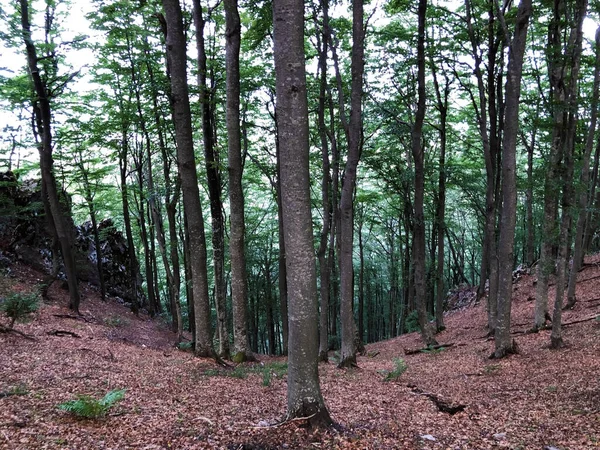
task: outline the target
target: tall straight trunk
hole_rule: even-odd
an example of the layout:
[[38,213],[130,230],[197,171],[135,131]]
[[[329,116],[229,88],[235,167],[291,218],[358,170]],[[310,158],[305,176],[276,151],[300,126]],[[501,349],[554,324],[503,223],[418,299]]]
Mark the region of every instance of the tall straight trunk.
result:
[[197,356],[213,356],[211,324],[206,260],[207,256],[204,226],[195,160],[187,79],[186,41],[183,28],[181,7],[178,0],[163,0],[167,26],[167,57],[171,75],[172,109],[178,158],[178,164],[182,188],[184,208],[187,219],[187,229],[189,241],[189,256],[193,288],[194,310],[194,351]]
[[443,93],[440,88],[435,62],[432,60],[431,65],[438,109],[440,116],[439,134],[440,138],[439,172],[438,181],[438,190],[436,206],[437,246],[437,255],[435,279],[435,310],[436,330],[439,332],[445,329],[443,312],[444,300],[446,295],[443,272],[444,271],[445,251],[444,245],[445,227],[446,182],[446,155],[447,133],[448,100],[451,82],[445,74],[445,83]]
[[353,206],[357,172],[357,167],[359,162],[363,139],[362,106],[363,79],[364,67],[364,9],[363,0],[352,0],[353,16],[353,38],[351,62],[351,107],[350,120],[347,127],[348,146],[347,159],[344,171],[340,204],[340,282],[341,296],[340,300],[341,332],[341,351],[339,367],[347,367],[356,365],[356,356],[357,346],[355,340],[356,327],[353,314],[354,288],[353,249],[354,235],[354,215]]
[[196,38],[198,69],[198,83],[200,91],[199,99],[201,110],[205,162],[208,184],[211,217],[214,277],[215,291],[215,305],[217,316],[217,330],[219,342],[219,356],[227,359],[230,355],[229,336],[227,328],[225,269],[225,252],[224,225],[221,180],[218,154],[215,150],[215,138],[213,132],[214,109],[211,105],[210,91],[207,82],[207,60],[204,35],[205,22],[201,5],[199,0],[193,0],[193,12],[196,31]]
[[287,355],[288,353],[289,326],[288,321],[288,305],[287,282],[287,275],[285,255],[285,238],[283,228],[283,207],[281,193],[280,155],[278,140],[276,140],[277,166],[277,182],[276,186],[277,192],[278,230],[279,245],[278,252],[278,263],[279,273],[278,282],[280,305],[280,310],[282,326],[282,354]]
[[[511,308],[513,287],[512,282],[513,259],[516,218],[517,191],[516,186],[516,147],[518,134],[519,102],[520,97],[523,62],[526,44],[527,29],[532,11],[532,0],[521,0],[518,8],[514,36],[509,48],[509,58],[505,96],[505,105],[504,135],[502,151],[502,214],[500,222],[500,236],[498,250],[498,313],[495,334],[495,348],[494,357],[499,358],[503,357],[510,353],[514,353],[515,349],[510,334]],[[504,26],[504,18],[503,13],[499,11],[499,18]]]
[[330,270],[328,257],[328,247],[332,216],[332,209],[330,199],[331,176],[330,172],[329,149],[325,115],[327,96],[327,80],[328,24],[328,0],[322,0],[321,5],[323,12],[323,31],[317,34],[317,39],[319,55],[319,93],[318,116],[318,125],[321,148],[322,174],[321,185],[321,197],[323,216],[323,222],[320,234],[320,241],[317,253],[319,265],[320,289],[319,345],[319,360],[327,362],[329,346],[328,332],[330,285]]
[[281,180],[289,301],[289,331],[287,409],[287,420],[301,417],[308,418],[310,425],[327,426],[332,422],[321,395],[318,373],[318,310],[315,263],[310,202],[308,108],[307,102],[304,48],[304,2],[300,0],[279,0],[273,3],[274,49],[276,80],[278,126],[281,156]]
[[358,304],[358,332],[360,340],[364,341],[365,332],[364,315],[365,293],[365,261],[363,237],[363,220],[361,220],[358,227],[359,249],[359,259],[360,263],[359,272],[359,281]]
[[[556,297],[553,321],[553,330],[561,324],[554,324],[556,320],[560,321],[560,312],[556,314],[556,304],[560,301],[562,309],[562,295],[564,291],[564,276],[561,259],[566,259],[566,247],[560,250],[560,246],[567,246],[567,235],[571,212],[563,209],[560,227],[557,222],[558,204],[562,187],[563,203],[570,204],[570,186],[571,180],[560,176],[568,160],[574,138],[570,135],[575,132],[574,117],[576,110],[577,82],[581,52],[581,27],[587,4],[587,0],[578,0],[576,4],[577,13],[575,17],[580,22],[571,26],[565,52],[562,54],[566,5],[564,0],[555,0],[553,7],[553,17],[549,26],[548,41],[548,69],[550,74],[553,123],[552,141],[545,182],[544,203],[544,219],[543,240],[538,271],[534,329],[539,329],[545,326],[548,316],[548,278],[555,265],[554,256],[554,248],[558,248],[558,275],[556,292],[561,294],[561,298]],[[562,342],[557,333],[556,345],[560,346]],[[557,285],[560,280],[561,286]]]
[[589,192],[590,170],[589,170],[591,154],[593,150],[595,141],[600,85],[600,27],[598,27],[595,38],[596,52],[593,91],[591,105],[591,114],[585,146],[581,170],[581,184],[578,205],[579,214],[576,229],[573,261],[569,277],[566,308],[573,308],[576,303],[575,291],[577,280],[577,275],[583,262],[584,252],[584,233],[587,218],[586,209],[589,203]]
[[[39,146],[41,175],[51,214],[47,220],[53,220],[51,228],[55,228],[60,246],[66,273],[70,299],[69,307],[79,314],[80,296],[77,279],[74,244],[69,222],[66,217],[69,211],[63,211],[60,204],[57,184],[54,172],[52,127],[51,94],[43,79],[38,66],[39,58],[32,37],[29,13],[29,5],[28,0],[20,0],[22,34],[27,56],[28,68],[35,94],[34,107],[34,115],[37,116],[38,132],[41,137],[41,146]],[[47,34],[52,30],[46,30]]]
[[415,171],[414,186],[414,218],[413,239],[414,251],[413,255],[414,265],[414,281],[419,325],[421,330],[421,336],[424,344],[428,346],[437,344],[433,336],[433,330],[428,320],[426,306],[425,257],[426,259],[424,204],[424,150],[422,140],[422,130],[425,114],[426,101],[425,84],[425,26],[427,7],[427,0],[419,0],[418,11],[417,76],[417,96],[417,110],[411,132],[411,145]]
[[[577,122],[577,109],[579,72],[581,60],[583,32],[583,22],[587,9],[587,0],[576,0],[575,9],[567,49],[567,57],[566,61],[571,70],[565,98],[566,114],[566,134],[564,138],[564,161],[562,171],[562,181],[563,191],[561,205],[561,218],[559,236],[559,247],[557,263],[556,289],[552,321],[551,348],[559,348],[563,346],[562,329],[562,317],[563,299],[567,274],[567,262],[569,258],[571,237],[572,210],[574,193],[573,188],[574,160],[573,161]],[[576,269],[577,264],[574,260],[572,269]],[[593,147],[590,142],[589,148]]]
[[241,146],[240,111],[240,79],[239,64],[241,29],[237,0],[225,0],[224,4],[226,16],[226,65],[227,103],[226,108],[228,144],[228,154],[230,221],[231,225],[230,240],[231,285],[234,329],[233,336],[233,361],[242,362],[252,358],[248,343],[246,311],[247,305],[247,288],[244,240],[245,229],[244,208],[244,201],[242,185],[242,174],[243,168]]

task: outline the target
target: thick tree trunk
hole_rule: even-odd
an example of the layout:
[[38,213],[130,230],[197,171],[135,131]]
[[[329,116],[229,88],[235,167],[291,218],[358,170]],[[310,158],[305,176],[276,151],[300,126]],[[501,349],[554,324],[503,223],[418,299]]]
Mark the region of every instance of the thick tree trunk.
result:
[[198,180],[195,161],[187,80],[186,42],[183,30],[181,8],[178,0],[163,0],[167,26],[167,53],[171,74],[172,108],[177,148],[179,173],[181,178],[184,208],[187,219],[187,229],[189,240],[189,256],[193,288],[195,329],[194,330],[194,351],[197,356],[213,356],[212,339],[207,273],[204,222],[199,195]]
[[315,264],[310,201],[308,112],[304,52],[304,2],[300,0],[279,0],[273,3],[273,11],[278,125],[281,157],[281,180],[289,301],[288,399],[287,418],[308,417],[311,425],[328,425],[332,422],[320,391],[318,372],[318,309]]
[[[532,10],[531,0],[521,0],[518,10],[514,37],[509,47],[509,58],[506,89],[506,105],[504,125],[504,135],[502,153],[502,214],[500,222],[500,237],[498,249],[498,313],[495,334],[495,348],[494,357],[500,358],[515,351],[510,332],[512,293],[512,272],[514,261],[514,239],[516,223],[516,204],[517,200],[516,179],[516,146],[518,134],[519,101],[520,96],[523,62],[526,43],[527,30]],[[501,20],[504,26],[503,16],[501,12]]]

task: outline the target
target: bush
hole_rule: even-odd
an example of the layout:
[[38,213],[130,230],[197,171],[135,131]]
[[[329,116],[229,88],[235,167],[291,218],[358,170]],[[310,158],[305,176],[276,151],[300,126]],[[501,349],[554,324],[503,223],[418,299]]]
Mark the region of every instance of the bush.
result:
[[58,409],[68,412],[80,418],[95,419],[105,416],[114,405],[123,399],[125,393],[125,389],[120,390],[114,390],[109,392],[101,399],[96,399],[87,395],[79,395],[76,399],[58,405]]
[[401,358],[394,358],[393,360],[395,367],[392,371],[387,372],[384,381],[393,381],[398,379],[408,368],[406,362]]
[[39,294],[36,292],[29,293],[13,292],[6,297],[0,304],[0,309],[12,320],[8,328],[12,329],[16,321],[25,319],[30,314],[38,310],[39,308]]

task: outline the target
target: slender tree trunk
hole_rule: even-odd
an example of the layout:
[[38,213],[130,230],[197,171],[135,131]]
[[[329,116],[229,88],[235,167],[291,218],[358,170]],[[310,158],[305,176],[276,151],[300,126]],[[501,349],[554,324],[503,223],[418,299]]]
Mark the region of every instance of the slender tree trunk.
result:
[[287,418],[308,417],[311,425],[328,425],[332,423],[320,391],[318,372],[318,310],[315,263],[310,202],[308,107],[307,103],[304,46],[304,2],[300,0],[279,0],[273,3],[273,10],[278,127],[281,152],[281,180],[289,301],[288,399]]
[[206,258],[207,258],[204,226],[195,161],[187,80],[186,55],[186,43],[183,29],[181,8],[178,0],[163,0],[167,26],[167,55],[171,73],[172,108],[177,146],[178,164],[181,179],[184,207],[187,218],[187,229],[189,240],[189,255],[193,287],[194,309],[194,348],[196,356],[213,356],[212,339]]
[[569,278],[566,309],[574,308],[576,302],[575,290],[577,281],[577,275],[583,262],[583,257],[584,233],[587,215],[586,208],[589,203],[589,183],[590,177],[589,170],[591,154],[593,150],[595,141],[600,84],[600,27],[598,27],[595,38],[596,54],[593,91],[591,105],[591,113],[590,122],[586,139],[581,171],[581,185],[578,203],[579,214],[576,229],[574,252],[573,261]]
[[248,343],[246,311],[247,305],[247,288],[244,240],[245,229],[244,208],[244,201],[242,185],[242,165],[240,115],[240,84],[239,63],[241,28],[237,0],[225,0],[226,24],[226,62],[227,84],[227,115],[228,153],[230,215],[231,230],[230,241],[231,284],[234,328],[233,358],[234,362],[242,362],[252,358]]
[[356,328],[353,311],[354,295],[354,283],[353,252],[354,218],[353,203],[356,184],[357,168],[359,162],[363,139],[362,104],[364,61],[364,11],[363,0],[352,0],[353,16],[353,37],[351,70],[352,76],[350,121],[347,128],[348,144],[348,153],[344,172],[340,205],[340,279],[341,297],[340,304],[341,326],[341,353],[339,367],[347,367],[356,365],[356,344],[355,340]]
[[[532,0],[521,0],[517,13],[514,37],[509,47],[509,58],[506,89],[506,103],[504,126],[504,136],[502,152],[502,214],[500,224],[500,237],[498,249],[498,277],[499,281],[498,292],[498,313],[495,334],[495,348],[494,357],[500,358],[516,351],[510,335],[511,308],[512,298],[512,277],[515,228],[516,224],[516,204],[517,200],[516,179],[516,148],[518,133],[519,104],[523,62],[526,44],[527,29],[532,11]],[[504,26],[504,15],[500,12],[500,20]]]
[[69,307],[79,314],[80,296],[77,279],[76,265],[75,261],[73,236],[66,216],[69,212],[63,211],[60,204],[57,184],[54,172],[52,133],[51,125],[52,121],[51,104],[51,95],[41,75],[38,65],[38,56],[32,39],[29,12],[28,0],[20,0],[22,34],[27,56],[28,68],[36,98],[34,102],[34,114],[38,116],[37,123],[42,125],[38,132],[41,137],[40,156],[40,165],[43,183],[52,215],[47,219],[53,221],[53,226],[59,241],[68,283],[70,300]]
[[227,327],[225,265],[224,225],[221,180],[221,175],[219,167],[219,156],[215,149],[215,139],[213,133],[213,123],[214,113],[207,83],[207,60],[204,35],[205,22],[201,5],[199,0],[193,0],[194,20],[196,31],[196,38],[198,69],[198,83],[200,90],[199,100],[201,108],[205,164],[208,182],[212,230],[213,259],[215,291],[215,305],[217,316],[217,330],[219,341],[219,356],[226,358],[230,357],[229,338]]
[[413,232],[414,252],[413,256],[414,264],[414,279],[418,318],[424,345],[438,345],[433,336],[433,330],[428,320],[426,305],[425,257],[426,259],[425,236],[424,201],[424,150],[422,140],[422,130],[425,114],[426,99],[425,86],[425,26],[427,6],[427,0],[419,0],[418,13],[418,28],[417,61],[418,73],[417,78],[418,88],[417,110],[411,133],[411,145],[415,171],[414,188],[414,225]]

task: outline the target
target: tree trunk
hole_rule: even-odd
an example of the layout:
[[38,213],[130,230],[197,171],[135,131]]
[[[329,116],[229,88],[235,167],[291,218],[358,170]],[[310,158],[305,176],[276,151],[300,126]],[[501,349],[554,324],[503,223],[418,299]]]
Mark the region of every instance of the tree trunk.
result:
[[332,424],[320,390],[318,372],[318,312],[316,278],[310,200],[308,108],[307,103],[304,49],[304,2],[300,0],[279,0],[273,3],[273,10],[278,127],[281,156],[281,180],[289,301],[288,399],[287,418],[309,417],[309,423],[316,426]]
[[411,145],[415,171],[414,188],[414,218],[413,239],[414,251],[413,255],[414,265],[414,279],[418,318],[423,341],[426,346],[438,345],[433,336],[433,330],[428,320],[426,306],[425,257],[426,259],[425,236],[424,201],[424,150],[422,140],[422,130],[425,114],[426,101],[425,84],[425,26],[427,6],[427,0],[419,0],[418,15],[417,69],[418,67],[417,84],[418,99],[415,120],[411,132]]
[[181,8],[178,0],[163,0],[167,26],[167,55],[171,73],[172,108],[177,146],[178,164],[182,187],[184,208],[187,219],[187,230],[189,238],[189,255],[193,288],[195,329],[194,330],[194,351],[197,356],[213,356],[212,339],[206,258],[207,258],[203,215],[200,201],[192,134],[191,117],[187,80],[186,42],[183,29]]
[[198,69],[198,83],[200,91],[199,100],[201,111],[205,162],[208,184],[212,230],[212,237],[215,295],[215,305],[217,316],[217,330],[219,342],[219,356],[223,358],[229,358],[230,354],[229,337],[227,325],[225,269],[224,224],[219,154],[215,151],[215,138],[213,134],[214,109],[211,105],[211,100],[207,80],[207,58],[205,48],[204,30],[205,24],[201,5],[199,0],[193,0],[193,12],[196,31],[196,38]]
[[80,296],[77,279],[73,237],[66,217],[67,211],[63,211],[60,204],[57,185],[54,172],[52,133],[52,127],[51,99],[50,94],[38,67],[38,57],[32,38],[29,14],[29,7],[28,0],[20,0],[22,35],[26,50],[29,74],[30,74],[35,94],[34,107],[34,113],[37,117],[37,123],[42,126],[38,131],[41,137],[40,156],[40,164],[42,179],[52,216],[47,219],[53,221],[53,226],[58,237],[66,273],[70,300],[69,307],[79,314]]
[[[514,37],[509,47],[509,58],[506,89],[504,131],[502,154],[502,214],[500,222],[500,237],[498,249],[498,313],[495,334],[495,349],[494,356],[498,359],[516,351],[514,347],[510,334],[511,309],[512,297],[512,277],[515,228],[516,224],[516,204],[517,200],[516,179],[516,146],[518,134],[519,102],[520,96],[523,62],[526,43],[527,30],[532,10],[531,0],[521,0],[518,9]],[[503,13],[499,12],[501,22],[504,26],[504,18]]]
[[244,208],[244,201],[242,185],[242,166],[240,118],[240,82],[239,63],[241,28],[237,0],[225,0],[226,24],[226,44],[227,110],[228,160],[229,182],[230,217],[231,228],[230,241],[231,285],[234,329],[233,356],[234,362],[243,362],[252,358],[248,343],[246,311],[247,305],[247,288],[244,240],[245,229]]
[[597,117],[597,112],[599,100],[600,80],[600,27],[598,27],[595,38],[596,54],[593,91],[591,105],[591,114],[585,146],[581,170],[581,185],[578,203],[579,214],[576,229],[573,261],[569,278],[567,297],[567,303],[564,307],[569,309],[574,307],[576,303],[575,291],[577,280],[577,275],[582,264],[584,255],[583,248],[584,233],[587,215],[586,210],[589,203],[589,183],[590,177],[589,170],[591,154],[593,150],[595,141]]
[[350,121],[347,127],[348,148],[347,159],[344,171],[340,204],[340,280],[341,297],[340,301],[341,331],[341,351],[339,367],[347,367],[356,365],[355,324],[353,311],[354,293],[353,245],[354,225],[354,218],[353,203],[356,184],[357,168],[359,162],[363,139],[362,102],[364,63],[364,13],[363,0],[352,0],[353,16],[353,38],[351,64],[352,79],[351,86],[351,108]]

